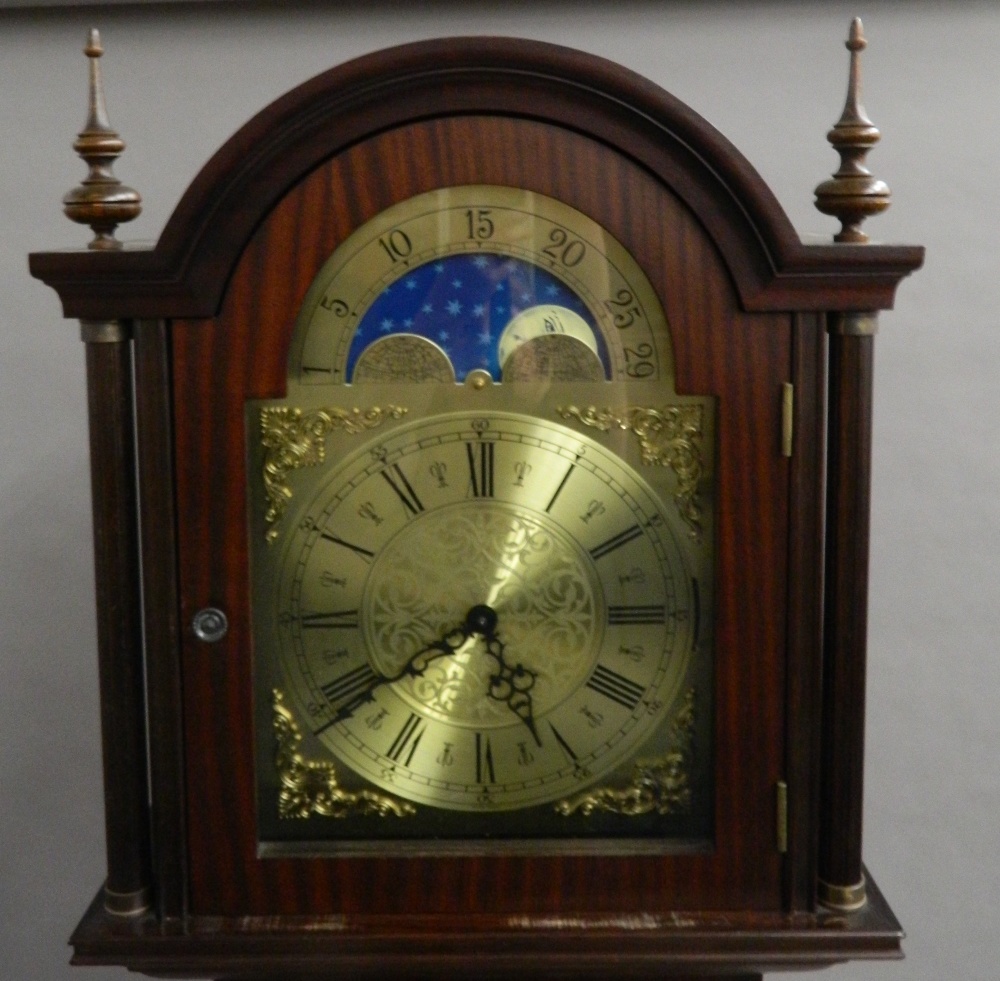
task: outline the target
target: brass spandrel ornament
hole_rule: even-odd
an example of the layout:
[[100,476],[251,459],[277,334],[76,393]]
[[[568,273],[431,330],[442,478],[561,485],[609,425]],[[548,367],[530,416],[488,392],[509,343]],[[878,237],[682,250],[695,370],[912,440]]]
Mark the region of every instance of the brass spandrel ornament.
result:
[[262,409],[260,415],[260,442],[265,451],[263,470],[263,481],[269,504],[264,518],[268,526],[266,537],[269,542],[275,541],[279,533],[277,524],[285,513],[292,496],[287,480],[288,474],[296,469],[321,465],[325,458],[326,437],[337,430],[354,435],[380,426],[386,419],[397,419],[406,414],[406,407],[390,405],[384,409],[377,406],[367,409],[318,408],[305,411],[296,407],[281,406]]
[[687,693],[671,725],[672,747],[660,757],[636,761],[628,782],[623,785],[597,787],[557,803],[555,808],[560,814],[569,815],[579,811],[586,815],[601,811],[628,816],[640,816],[654,812],[661,815],[688,812],[692,805],[692,787],[690,773],[693,749],[696,695],[692,688]]
[[303,737],[291,712],[285,706],[283,693],[275,688],[273,695],[275,750],[275,762],[281,785],[278,801],[278,815],[284,819],[306,819],[313,815],[340,818],[353,814],[382,817],[390,816],[405,817],[414,813],[414,808],[406,802],[365,790],[354,792],[344,790],[339,783],[335,766],[332,762],[307,760],[298,752]]
[[641,448],[643,465],[669,467],[678,477],[678,486],[674,501],[694,540],[699,540],[702,533],[702,511],[698,488],[704,472],[702,449],[705,405],[667,405],[660,408],[631,407],[622,413],[608,408],[568,406],[557,411],[563,418],[576,420],[585,426],[605,432],[615,428],[630,431],[638,438]]

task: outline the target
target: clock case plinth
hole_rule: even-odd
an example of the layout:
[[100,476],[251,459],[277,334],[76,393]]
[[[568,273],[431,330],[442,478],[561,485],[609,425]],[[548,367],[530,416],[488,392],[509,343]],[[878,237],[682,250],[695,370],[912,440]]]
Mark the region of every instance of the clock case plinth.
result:
[[72,937],[75,965],[121,964],[154,977],[183,978],[211,977],[227,981],[313,981],[334,976],[362,979],[393,978],[456,980],[468,978],[470,970],[491,981],[522,977],[536,981],[552,979],[661,978],[683,981],[709,977],[721,981],[758,981],[762,972],[818,969],[852,959],[883,960],[900,958],[901,927],[870,877],[866,908],[853,914],[828,913],[776,915],[681,913],[632,917],[508,917],[465,920],[415,916],[399,921],[353,922],[347,918],[305,917],[276,923],[270,919],[205,917],[160,920],[153,912],[131,919],[108,914],[99,894]]
[[[871,385],[871,336],[835,328],[827,390],[826,329],[890,307],[898,281],[922,263],[922,249],[902,246],[803,246],[768,189],[745,160],[701,118],[650,83],[600,59],[542,43],[479,38],[422,43],[371,55],[320,76],[272,104],[227,143],[192,184],[154,249],[33,254],[31,272],[59,291],[66,316],[83,320],[90,391],[109,877],[73,938],[76,963],[117,964],[155,975],[247,979],[349,976],[492,976],[757,977],[761,971],[900,956],[900,927],[869,877],[866,903],[855,912],[830,912],[816,903],[822,872],[846,889],[860,878],[860,786],[864,699],[831,702],[830,690],[863,692],[867,540],[824,511],[825,488],[866,528]],[[197,480],[223,488],[242,467],[242,398],[281,396],[289,324],[318,265],[354,226],[408,194],[458,183],[515,183],[595,210],[645,265],[666,306],[678,357],[678,391],[719,397],[721,493],[734,503],[720,529],[720,575],[737,584],[719,608],[754,635],[766,682],[752,704],[740,696],[754,673],[734,655],[721,657],[714,710],[718,758],[715,856],[648,858],[615,843],[604,856],[481,855],[265,864],[254,852],[251,755],[237,759],[225,795],[200,782],[227,769],[232,745],[211,749],[247,720],[246,616],[233,617],[226,645],[238,655],[222,664],[196,649],[188,626],[196,609],[218,602],[240,610],[241,508],[222,531],[190,505],[191,460],[201,461]],[[265,265],[306,229],[307,246],[289,277],[269,277]],[[742,567],[757,547],[768,558],[752,580],[768,599],[762,619]],[[740,782],[740,741],[761,750],[754,787]],[[781,438],[784,385],[795,391],[790,446]],[[273,328],[239,334],[254,309]],[[200,412],[210,406],[220,431],[206,432]],[[731,411],[741,398],[754,410],[736,423]],[[778,783],[787,787],[787,808],[774,807]]]

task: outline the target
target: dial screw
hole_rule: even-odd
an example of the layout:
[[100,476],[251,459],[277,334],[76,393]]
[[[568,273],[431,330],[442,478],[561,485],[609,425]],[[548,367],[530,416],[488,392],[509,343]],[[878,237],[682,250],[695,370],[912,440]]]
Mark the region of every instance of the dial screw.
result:
[[192,628],[197,638],[205,643],[216,643],[225,637],[229,628],[228,620],[224,612],[218,608],[208,607],[197,612],[192,619]]

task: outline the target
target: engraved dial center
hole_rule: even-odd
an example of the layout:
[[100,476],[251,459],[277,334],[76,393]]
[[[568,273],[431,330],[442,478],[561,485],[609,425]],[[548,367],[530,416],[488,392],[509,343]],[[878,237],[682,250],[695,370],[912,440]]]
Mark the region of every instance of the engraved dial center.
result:
[[363,602],[366,643],[376,670],[389,677],[399,673],[416,649],[464,624],[471,634],[452,656],[436,659],[421,676],[401,680],[395,688],[401,697],[422,713],[450,723],[477,729],[517,725],[507,705],[488,696],[497,661],[486,648],[486,637],[494,632],[505,644],[509,660],[521,664],[536,676],[532,694],[536,716],[548,712],[582,684],[594,667],[603,636],[605,603],[593,565],[582,548],[542,516],[509,504],[460,503],[433,511],[408,524],[381,552],[368,577]]

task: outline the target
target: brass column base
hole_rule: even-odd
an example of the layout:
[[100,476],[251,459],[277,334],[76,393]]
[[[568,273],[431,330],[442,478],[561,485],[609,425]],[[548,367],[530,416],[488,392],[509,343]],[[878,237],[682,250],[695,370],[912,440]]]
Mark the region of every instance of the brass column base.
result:
[[844,912],[854,911],[863,907],[867,901],[865,877],[854,885],[848,886],[834,885],[820,879],[818,885],[818,898],[820,903],[831,909]]
[[150,908],[152,896],[150,887],[144,887],[136,891],[124,893],[111,890],[104,886],[104,907],[110,913],[121,916],[134,916],[142,914]]

